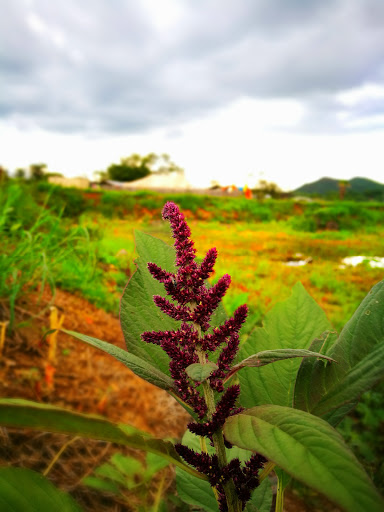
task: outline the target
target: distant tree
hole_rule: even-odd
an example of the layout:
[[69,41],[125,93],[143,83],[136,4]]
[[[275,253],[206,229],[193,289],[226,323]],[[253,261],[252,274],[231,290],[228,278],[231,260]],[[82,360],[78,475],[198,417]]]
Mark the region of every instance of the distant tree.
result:
[[172,161],[171,160],[169,155],[165,153],[159,155],[153,154],[155,153],[151,153],[146,157],[149,158],[149,165],[151,169],[151,172],[171,173],[172,172],[183,172],[183,169],[181,168]]
[[98,171],[94,171],[93,174],[94,180],[98,182],[99,183],[103,183],[107,181],[109,177],[108,172],[106,171],[100,170]]
[[253,191],[258,199],[261,199],[268,195],[272,197],[278,197],[281,193],[282,192],[278,185],[272,182],[269,182],[265,180],[259,180],[259,182],[257,186],[253,189]]
[[38,163],[36,164],[32,164],[29,166],[30,176],[32,180],[36,180],[37,181],[46,179],[46,173],[47,165],[43,163]]
[[159,172],[163,173],[168,172],[180,172],[183,170],[173,162],[172,162],[167,154],[158,155],[154,153],[149,153],[145,157],[135,153],[128,157],[121,158],[120,163],[110,165],[107,170],[108,176],[111,180],[128,182],[143,178],[154,172]]
[[373,190],[368,190],[363,192],[361,195],[364,200],[372,200],[382,202],[384,202],[384,189],[380,190],[381,189],[371,189]]
[[62,173],[56,172],[48,172],[44,173],[44,178],[48,179],[50,177],[64,177]]
[[138,179],[143,178],[149,175],[150,171],[146,167],[138,166],[133,166],[121,163],[122,164],[113,164],[109,166],[107,170],[108,176],[111,180],[126,182],[134,181]]
[[20,180],[24,180],[26,176],[26,170],[23,168],[17,168],[15,171],[15,178]]
[[8,172],[4,167],[0,165],[0,184],[3,183],[9,179]]

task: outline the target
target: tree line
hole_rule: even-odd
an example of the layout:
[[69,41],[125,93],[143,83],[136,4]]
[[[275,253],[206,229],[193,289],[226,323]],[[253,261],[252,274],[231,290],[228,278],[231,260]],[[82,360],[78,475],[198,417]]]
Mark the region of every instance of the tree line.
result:
[[[144,156],[137,153],[134,153],[127,157],[121,158],[119,163],[113,163],[105,170],[94,171],[93,175],[97,181],[104,182],[108,180],[128,182],[143,178],[153,173],[164,173],[183,172],[183,169],[173,162],[167,153],[157,154],[152,152]],[[49,177],[59,176],[63,178],[63,174],[49,171],[46,163],[34,163],[25,168],[17,168],[14,173],[14,178],[21,180],[28,179],[35,181],[47,181]],[[9,172],[4,167],[0,166],[0,181],[6,180],[9,176]]]

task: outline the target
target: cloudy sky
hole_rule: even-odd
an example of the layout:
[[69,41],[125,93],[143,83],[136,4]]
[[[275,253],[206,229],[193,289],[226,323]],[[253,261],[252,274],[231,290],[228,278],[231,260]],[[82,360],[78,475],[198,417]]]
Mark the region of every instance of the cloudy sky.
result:
[[124,0],[0,0],[0,163],[11,171],[34,162],[46,162],[50,171],[61,172],[68,176],[89,175],[132,153],[165,152],[185,170],[188,181],[197,185],[209,185],[212,179],[224,184],[251,185],[260,178],[275,181],[284,189],[290,189],[323,176],[345,179],[362,175],[384,183],[384,0]]

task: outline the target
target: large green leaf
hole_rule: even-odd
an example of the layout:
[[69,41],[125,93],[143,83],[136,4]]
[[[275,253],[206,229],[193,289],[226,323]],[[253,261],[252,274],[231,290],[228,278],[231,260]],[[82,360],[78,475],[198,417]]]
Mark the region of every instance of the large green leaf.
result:
[[64,329],[60,329],[61,331],[78,339],[107,353],[116,359],[121,362],[131,370],[138,376],[162,389],[164,389],[168,391],[173,389],[174,385],[172,379],[167,375],[146,361],[137,356],[126,351],[110,343],[82,334]]
[[[350,320],[345,326],[339,337],[327,342],[321,352],[335,359],[339,363],[330,365],[316,360],[307,360],[302,362],[295,387],[294,407],[309,411],[315,415],[324,417],[335,424],[351,409],[362,393],[371,387],[384,376],[384,280],[373,287]],[[323,339],[313,341],[311,349],[320,351]]]
[[[197,478],[176,468],[176,480],[178,493],[182,500],[191,505],[202,507],[204,511],[211,512],[218,512],[218,505],[212,489],[208,482]],[[272,503],[272,492],[270,479],[266,478],[253,492],[249,503],[257,508],[258,511],[265,512],[269,511]],[[235,446],[226,451],[228,461],[238,457],[241,462],[248,461],[252,454],[250,451]],[[192,449],[199,452],[201,451],[200,441],[200,437],[193,434],[187,430],[183,436],[182,443]],[[214,449],[211,445],[207,444],[207,451],[211,454],[215,453]]]
[[175,450],[172,442],[153,438],[129,425],[121,424],[116,424],[98,416],[81,414],[61,408],[20,399],[0,399],[0,425],[9,427],[38,429],[44,431],[55,432],[95,439],[102,440],[119,444],[153,453],[163,457],[177,466],[199,478],[207,478],[194,470],[184,463]]
[[58,489],[46,478],[40,474],[28,469],[11,467],[0,467],[0,510],[4,512],[50,512],[54,511],[67,512],[81,512],[82,509],[69,494],[63,492]]
[[153,262],[168,272],[175,272],[175,252],[173,248],[161,240],[136,230],[135,234],[136,248],[139,258],[135,261],[137,268],[127,285],[122,296],[120,306],[120,321],[128,351],[149,362],[164,373],[169,374],[169,358],[162,349],[158,346],[144,342],[141,338],[141,334],[146,331],[161,331],[178,329],[180,323],[165,315],[153,302],[153,295],[166,296],[163,285],[153,278],[147,267],[148,262]]
[[336,430],[325,421],[306,412],[276,405],[265,405],[252,408],[229,418],[224,427],[224,435],[231,443],[242,448],[259,452],[297,479],[321,493],[349,512],[381,512],[384,508],[384,502],[368,477],[364,470]]
[[[285,301],[276,305],[266,316],[263,328],[256,328],[241,347],[237,360],[240,361],[258,352],[279,349],[309,349],[313,339],[329,328],[329,323],[323,311],[305,290],[300,282],[294,286],[291,296]],[[240,399],[242,406],[249,407],[265,403],[292,406],[294,384],[300,363],[299,359],[289,359],[258,368],[245,368],[238,374],[242,390]]]

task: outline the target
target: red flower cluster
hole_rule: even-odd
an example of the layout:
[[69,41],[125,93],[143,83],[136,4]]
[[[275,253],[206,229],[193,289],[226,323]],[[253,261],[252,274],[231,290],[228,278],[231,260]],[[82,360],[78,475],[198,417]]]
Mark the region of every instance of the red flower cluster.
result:
[[[162,312],[181,323],[180,328],[174,331],[161,331],[143,332],[142,339],[146,342],[160,345],[170,358],[170,372],[181,399],[192,407],[201,421],[188,424],[189,430],[198,435],[207,437],[212,440],[213,434],[224,425],[226,418],[241,411],[236,405],[241,389],[238,385],[230,386],[225,392],[223,381],[230,370],[239,346],[239,331],[247,316],[247,305],[240,306],[235,312],[233,317],[209,332],[212,315],[219,305],[231,282],[230,275],[225,275],[211,288],[204,283],[212,273],[217,256],[216,248],[210,249],[200,265],[196,262],[196,250],[190,237],[191,231],[177,205],[168,201],[163,208],[163,218],[169,220],[175,241],[177,271],[173,273],[164,270],[154,263],[148,263],[148,270],[154,278],[163,284],[168,298],[156,294],[152,299]],[[222,485],[232,477],[240,499],[244,504],[249,499],[250,493],[258,484],[257,471],[261,466],[261,459],[252,459],[242,468],[238,459],[233,459],[225,468],[220,468],[216,457],[204,453],[198,454],[183,445],[176,445],[177,452],[190,464],[209,477],[211,485],[217,487],[220,497],[220,510],[226,511],[225,497]],[[213,413],[207,418],[207,406],[204,397],[199,389],[201,383],[191,380],[186,371],[189,366],[200,361],[199,356],[204,353],[204,358],[208,361],[208,353],[221,350],[216,363],[218,367],[207,380],[212,389],[223,394]]]

